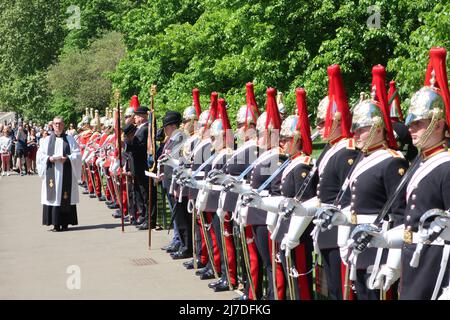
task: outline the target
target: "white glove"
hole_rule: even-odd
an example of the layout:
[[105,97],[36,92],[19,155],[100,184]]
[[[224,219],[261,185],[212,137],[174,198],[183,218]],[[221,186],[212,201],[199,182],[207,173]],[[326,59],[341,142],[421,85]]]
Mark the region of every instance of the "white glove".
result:
[[384,280],[383,290],[386,291],[389,289],[392,284],[400,278],[401,258],[401,249],[390,249],[389,251],[387,260],[385,265],[382,265],[375,278],[373,285],[373,289],[380,289],[381,287],[382,280]]
[[380,289],[382,281],[384,280],[383,290],[386,291],[390,288],[391,285],[397,281],[400,277],[400,270],[398,269],[392,268],[386,265],[382,265],[376,277],[373,285],[373,289]]
[[313,217],[320,206],[319,200],[318,200],[317,196],[316,196],[302,203],[303,208],[306,210],[306,215],[309,216]]
[[348,207],[342,210],[338,210],[335,206],[324,206],[320,215],[317,219],[314,219],[313,223],[317,226],[321,227],[322,231],[329,230],[336,226],[340,226],[349,225],[350,221],[344,211],[345,210],[349,211]]
[[303,233],[306,229],[310,223],[312,219],[312,217],[305,217],[293,215],[290,222],[288,231],[283,238],[284,244],[288,249],[293,249],[299,244],[299,240]]
[[350,251],[346,245],[347,242],[351,232],[351,227],[349,226],[338,226],[337,244],[339,247],[341,259],[343,263],[347,266],[348,264],[348,260]]
[[280,247],[281,250],[285,250],[287,256],[288,252],[289,252],[297,246],[299,245],[299,241],[291,241],[286,233],[285,235],[281,242]]
[[209,192],[206,188],[202,188],[204,189],[199,190],[196,201],[195,206],[198,211],[201,212],[205,210]]
[[388,248],[401,248],[403,244],[404,225],[399,225],[399,226],[389,230],[385,232],[368,232],[373,237],[367,247]]
[[342,246],[344,247],[339,247],[340,254],[341,260],[345,266],[348,266],[349,252],[349,250],[347,246]]
[[284,200],[286,198],[282,196],[271,196],[269,197],[265,197],[261,198],[261,202],[259,208],[266,211],[274,212],[278,213],[279,209],[279,206],[280,202]]
[[267,228],[272,235],[276,227],[278,219],[278,213],[268,211],[266,216],[266,220]]

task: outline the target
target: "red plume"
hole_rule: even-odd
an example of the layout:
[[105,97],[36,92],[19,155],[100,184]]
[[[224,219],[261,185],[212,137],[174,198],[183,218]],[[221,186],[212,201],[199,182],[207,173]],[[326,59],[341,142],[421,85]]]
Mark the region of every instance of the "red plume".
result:
[[372,88],[375,87],[375,98],[380,104],[380,108],[383,115],[383,118],[387,134],[386,135],[387,141],[389,148],[393,149],[397,149],[397,143],[393,131],[389,113],[388,100],[387,100],[385,83],[386,79],[386,71],[383,65],[377,65],[372,68]]
[[306,91],[302,88],[296,88],[296,100],[299,119],[297,125],[297,130],[299,130],[301,134],[303,152],[308,155],[311,155],[312,151],[312,144],[310,128],[306,99]]
[[197,117],[198,118],[199,118],[201,113],[201,109],[199,97],[200,93],[199,94],[199,89],[195,88],[194,88],[192,92],[193,98],[193,103],[196,111]]
[[218,94],[217,92],[213,92],[211,93],[210,104],[209,114],[208,118],[207,123],[211,122],[212,123],[217,117],[218,99]]
[[[341,74],[339,65],[335,64],[328,67],[327,69],[329,81],[329,90],[328,94],[329,100],[329,104],[325,121],[325,129],[324,136],[327,137],[329,136],[334,114],[336,112],[340,112],[341,116],[341,126],[342,136],[346,138],[352,137],[350,132],[351,124],[351,116]],[[333,101],[337,106],[337,110],[332,110],[333,106]]]
[[446,110],[446,120],[448,125],[450,126],[450,94],[448,85],[448,81],[446,67],[446,52],[445,48],[439,47],[433,47],[430,51],[430,60],[427,71],[426,75],[425,86],[430,86],[431,73],[434,69],[436,82],[435,82],[434,86],[440,89],[439,93],[440,93],[444,101],[445,106]]
[[138,96],[137,95],[133,95],[130,101],[130,107],[131,107],[135,110],[133,111],[137,111],[137,110],[140,105],[138,98]]
[[221,98],[219,99],[218,100],[218,115],[219,117],[222,121],[222,125],[224,130],[230,129],[231,127],[228,117],[226,108],[226,104],[225,99]]
[[276,96],[277,92],[275,88],[268,88],[267,91],[267,96],[266,109],[267,115],[265,128],[266,126],[266,130],[270,124],[272,125],[273,129],[277,129],[280,130],[281,126],[281,116],[280,116],[276,100]]
[[[259,115],[258,106],[255,97],[253,83],[249,82],[246,85],[246,101],[247,109],[245,122],[247,125],[247,119],[250,115],[251,116],[255,124]],[[255,113],[256,110],[256,115]]]
[[[398,93],[397,93],[394,99],[389,107],[389,112],[391,120],[398,121],[402,121],[403,123],[404,119],[403,114],[400,105],[400,99]],[[393,94],[397,91],[395,81],[391,80],[393,81],[390,81],[390,86],[388,96],[388,101],[390,100]],[[394,106],[395,110],[391,110]]]

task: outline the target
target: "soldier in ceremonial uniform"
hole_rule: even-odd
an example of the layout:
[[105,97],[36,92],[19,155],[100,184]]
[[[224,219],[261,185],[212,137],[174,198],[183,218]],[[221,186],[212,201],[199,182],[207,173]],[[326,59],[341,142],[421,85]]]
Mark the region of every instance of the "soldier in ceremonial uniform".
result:
[[[371,99],[363,100],[356,105],[353,111],[353,122],[352,127],[354,131],[356,146],[365,155],[357,164],[349,178],[349,187],[351,191],[351,202],[349,207],[343,209],[332,216],[328,216],[331,220],[331,226],[338,225],[338,241],[341,248],[341,257],[347,265],[348,251],[345,247],[351,228],[361,223],[373,223],[375,219],[397,187],[408,167],[408,162],[404,158],[401,152],[395,151],[397,144],[392,128],[387,103],[385,84],[386,72],[384,66],[378,65],[372,68],[373,77]],[[358,300],[378,300],[380,296],[379,291],[373,288],[376,272],[379,268],[381,263],[385,263],[387,255],[387,250],[371,248],[359,255],[356,261],[356,266],[352,261],[352,267],[356,267],[355,287]],[[392,205],[383,227],[388,228],[389,223],[398,224],[403,217],[405,202],[403,197],[398,197]],[[327,217],[318,217],[326,221]]]
[[[319,179],[317,186],[317,196],[303,203],[304,208],[308,211],[307,216],[314,215],[318,208],[331,204],[347,207],[350,203],[350,193],[347,188],[341,191],[343,185],[358,155],[354,142],[351,136],[351,117],[341,75],[339,65],[333,65],[328,68],[329,86],[328,95],[320,102],[316,116],[317,126],[323,139],[328,142],[317,161],[317,171]],[[342,300],[343,294],[341,275],[345,272],[345,267],[341,261],[336,228],[322,232],[316,227],[313,233],[313,239],[320,251],[328,288],[328,298],[334,300]],[[294,225],[291,220],[290,227],[283,240],[282,244],[288,249],[293,249],[298,243],[298,235],[302,233],[304,226],[309,221],[300,219],[299,223]]]
[[[208,287],[217,292],[229,290],[237,285],[237,273],[236,256],[233,233],[233,221],[230,214],[222,210],[218,210],[220,192],[216,190],[210,190],[206,196],[204,195],[197,197],[198,201],[205,196],[204,212],[211,212],[211,223],[216,240],[219,253],[218,257],[220,264],[221,277],[217,280],[208,284]],[[206,165],[204,170],[206,175],[212,170],[221,170],[233,153],[234,140],[226,109],[226,103],[224,99],[218,99],[218,118],[211,124],[210,131],[210,137],[215,156],[211,163]]]
[[[237,113],[237,126],[236,138],[238,147],[233,153],[221,171],[226,174],[236,178],[248,170],[257,157],[258,149],[256,142],[257,137],[256,126],[259,113],[255,97],[252,83],[246,83],[246,105],[241,106]],[[245,300],[249,299],[254,300],[261,296],[261,287],[258,283],[258,274],[259,266],[256,247],[251,226],[246,226],[244,229],[245,234],[240,235],[244,240],[246,247],[241,248],[248,253],[249,259],[249,266],[243,266],[245,281],[244,295],[240,299]],[[228,213],[229,215],[235,211],[238,198],[238,193],[231,191],[227,192],[221,192],[220,197],[220,204],[218,209]],[[255,297],[250,289],[250,281],[247,274],[251,275],[252,281],[255,285]],[[243,178],[250,176],[248,172]]]
[[[193,104],[185,109],[183,113],[183,129],[188,137],[183,147],[183,157],[180,165],[184,165],[188,160],[197,144],[199,143],[201,138],[200,134],[201,128],[205,126],[208,118],[209,118],[209,109],[202,113],[200,103],[200,91],[195,87],[192,92],[193,96]],[[199,217],[193,215],[194,232],[193,234],[196,257],[197,261],[196,262],[197,268],[204,268],[208,262],[208,256],[204,237]],[[194,269],[194,259],[182,263],[188,269]],[[182,191],[184,196],[189,194],[189,188],[185,187]]]
[[432,219],[426,219],[430,209],[446,211],[450,208],[450,155],[446,147],[445,138],[450,122],[450,95],[446,67],[446,49],[439,47],[435,47],[430,50],[430,60],[426,74],[425,85],[413,95],[405,123],[409,128],[414,144],[420,151],[418,164],[411,167],[411,175],[406,190],[407,203],[404,218],[404,224],[385,232],[372,232],[370,245],[377,247],[390,247],[388,262],[379,271],[376,278],[378,287],[384,282],[385,290],[401,276],[400,287],[400,300],[424,300],[435,299],[441,294],[443,287],[448,286],[449,280],[449,272],[448,261],[450,250],[448,233],[439,233],[432,230],[426,231],[433,223]]
[[[285,247],[281,243],[284,235],[288,230],[290,222],[290,216],[278,217],[279,206],[284,199],[298,197],[303,201],[315,196],[316,190],[316,178],[312,180],[308,178],[313,162],[310,156],[312,149],[312,144],[306,102],[306,92],[302,89],[296,89],[297,104],[296,115],[292,115],[286,118],[281,125],[279,162],[283,163],[283,169],[273,174],[273,179],[270,183],[270,196],[263,199],[251,199],[249,205],[268,211],[266,221],[267,227],[270,233],[271,244],[270,249],[276,242],[276,246]],[[308,232],[298,240],[295,250],[286,253],[282,248],[280,257],[281,263],[276,263],[277,294],[278,299],[283,299],[285,294],[286,278],[289,287],[290,299],[297,299],[308,300],[312,298],[312,279],[310,271],[312,267],[312,242]],[[298,272],[295,276],[286,264],[285,253],[294,261],[294,269]],[[311,219],[306,222],[305,230],[310,225]],[[303,186],[305,180],[310,182]],[[275,257],[271,256],[272,264]],[[274,250],[276,257],[278,250]],[[293,281],[289,278],[297,277]]]

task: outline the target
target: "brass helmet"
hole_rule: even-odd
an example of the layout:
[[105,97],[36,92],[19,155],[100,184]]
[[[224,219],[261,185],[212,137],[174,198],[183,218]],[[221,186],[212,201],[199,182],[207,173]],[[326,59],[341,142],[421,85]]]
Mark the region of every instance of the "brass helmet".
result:
[[194,106],[190,106],[186,108],[185,108],[183,112],[183,121],[193,121],[198,119],[195,107]]
[[85,115],[82,120],[82,124],[85,125],[90,125],[91,119],[89,115]]
[[267,112],[265,111],[258,117],[256,125],[256,130],[260,133],[264,132],[266,129]]
[[211,120],[209,120],[210,113],[209,110],[204,110],[200,115],[198,122],[201,127],[204,127],[208,121],[210,125],[211,124]]
[[352,129],[355,131],[360,128],[366,127],[370,127],[369,135],[362,148],[362,152],[366,152],[372,144],[378,128],[383,128],[385,133],[385,139],[389,148],[393,149],[397,149],[397,143],[394,135],[390,118],[386,87],[386,71],[383,65],[377,64],[372,69],[372,82],[371,99],[365,99],[361,101],[354,107],[353,112]]
[[371,94],[372,98],[361,101],[354,107],[353,112],[352,127],[352,131],[356,131],[357,129],[369,126],[372,127],[382,127],[384,123],[383,119],[383,115],[380,108],[381,108],[379,101],[374,100],[375,96],[375,88],[373,88]]
[[[316,125],[326,120],[327,109],[329,104],[329,97],[327,96],[325,96],[319,103],[317,110],[316,119]],[[332,106],[336,108],[338,107],[334,106]],[[335,101],[334,104],[335,106]]]
[[90,121],[90,125],[91,127],[95,127],[96,128],[98,124],[98,120],[95,118]]
[[439,92],[440,90],[435,87],[434,70],[433,72],[432,78],[430,81],[430,86],[422,87],[419,91],[415,92],[411,99],[410,105],[407,117],[405,121],[405,125],[409,125],[413,122],[423,119],[442,119],[444,114],[445,106],[444,101],[442,97]]
[[133,116],[135,111],[133,107],[128,107],[130,108],[127,108],[124,115],[125,117],[129,117]]
[[238,125],[242,125],[247,124],[247,126],[251,125],[252,124],[256,125],[256,118],[258,114],[258,112],[256,106],[252,106],[252,107],[248,109],[247,105],[242,105],[239,109],[237,113],[237,121]]
[[222,120],[221,119],[217,119],[211,124],[210,131],[210,135],[216,137],[214,138],[222,137],[225,132],[226,129],[224,129]]
[[280,136],[283,138],[291,138],[299,134],[297,128],[299,117],[298,115],[290,115],[283,121],[281,127]]
[[446,50],[441,47],[433,47],[430,51],[430,59],[426,75],[425,86],[415,93],[411,99],[409,110],[405,122],[406,125],[410,125],[412,122],[424,119],[431,119],[429,126],[416,144],[416,147],[421,148],[425,145],[428,139],[434,130],[439,120],[446,119],[447,125],[450,125],[450,94],[448,86],[447,73],[445,61],[446,61]]

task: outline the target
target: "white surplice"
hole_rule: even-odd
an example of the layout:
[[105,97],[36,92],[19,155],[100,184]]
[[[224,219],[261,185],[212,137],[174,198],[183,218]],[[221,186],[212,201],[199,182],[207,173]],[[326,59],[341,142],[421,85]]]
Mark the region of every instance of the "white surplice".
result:
[[[51,202],[47,200],[46,171],[48,158],[51,156],[63,156],[63,139],[56,137],[54,153],[53,155],[48,155],[48,144],[50,140],[50,136],[40,140],[40,146],[37,152],[36,160],[38,173],[42,180],[41,195],[41,204],[49,206],[60,206],[61,202],[61,197],[63,170],[63,164],[58,161],[55,165],[55,176],[56,200]],[[79,201],[78,182],[81,178],[81,165],[82,167],[80,148],[72,136],[66,135],[71,154],[67,156],[69,158],[65,161],[70,161],[72,170],[71,197],[71,205],[76,205]]]

